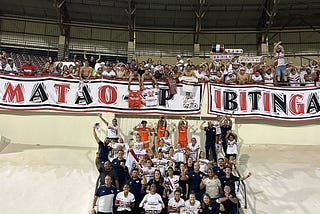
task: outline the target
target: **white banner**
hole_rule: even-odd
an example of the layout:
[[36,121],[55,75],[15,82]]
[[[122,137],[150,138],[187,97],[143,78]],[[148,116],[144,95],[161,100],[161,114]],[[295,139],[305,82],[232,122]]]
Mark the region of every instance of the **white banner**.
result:
[[238,60],[240,63],[260,63],[262,59],[262,56],[240,56]]
[[243,53],[243,49],[225,49],[225,52],[228,53],[241,54]]
[[235,57],[233,56],[235,55],[210,55],[210,59],[213,60],[224,60],[225,59],[230,60]]
[[71,111],[83,112],[84,111],[112,111],[120,113],[156,113],[179,114],[183,115],[200,113],[200,106],[204,88],[204,84],[193,84],[191,91],[185,92],[183,89],[183,84],[178,84],[177,89],[177,94],[169,97],[168,92],[168,86],[164,83],[159,83],[159,89],[152,89],[151,83],[145,83],[145,87],[150,87],[143,91],[139,91],[139,86],[137,82],[131,84],[130,96],[129,97],[128,85],[127,81],[108,80],[98,79],[80,83],[78,80],[49,77],[27,78],[22,77],[8,76],[0,75],[0,108],[4,109],[19,110],[48,110]]
[[243,86],[221,85],[209,84],[209,113],[222,115],[227,114],[233,114],[234,117],[260,117],[272,119],[294,121],[311,120],[320,119],[320,90],[315,87],[282,87],[272,87],[256,85],[251,85]]

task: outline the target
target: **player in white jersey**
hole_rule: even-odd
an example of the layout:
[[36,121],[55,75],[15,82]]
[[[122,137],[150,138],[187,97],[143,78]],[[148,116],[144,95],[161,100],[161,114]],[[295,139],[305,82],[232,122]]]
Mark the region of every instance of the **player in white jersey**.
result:
[[197,144],[197,142],[196,138],[192,137],[194,138],[191,138],[191,143],[188,144],[189,156],[193,159],[191,160],[196,161],[197,159],[198,152],[200,148],[200,146],[201,145]]
[[168,205],[168,213],[171,214],[179,214],[180,212],[184,207],[185,202],[184,201],[180,196],[181,196],[181,191],[180,189],[176,189],[174,192],[174,197],[169,200]]
[[123,188],[123,191],[118,193],[116,196],[115,203],[116,208],[117,206],[117,213],[122,214],[129,214],[133,207],[134,207],[135,199],[134,195],[130,192],[130,188],[129,184],[125,184]]
[[189,198],[189,200],[185,201],[184,212],[184,213],[197,214],[198,214],[201,207],[201,205],[200,201],[196,200],[195,194],[194,193],[190,193]]

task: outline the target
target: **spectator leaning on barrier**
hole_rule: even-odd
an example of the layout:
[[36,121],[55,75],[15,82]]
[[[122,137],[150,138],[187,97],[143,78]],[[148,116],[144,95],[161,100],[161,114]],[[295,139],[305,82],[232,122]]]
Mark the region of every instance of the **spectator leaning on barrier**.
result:
[[315,85],[314,81],[315,81],[314,77],[316,76],[312,73],[312,70],[309,66],[306,71],[307,72],[304,76],[305,86],[313,86]]
[[300,74],[298,72],[296,67],[291,67],[288,71],[289,74],[288,75],[289,85],[292,86],[300,86]]
[[157,87],[158,89],[158,83],[157,79],[156,79],[151,71],[151,68],[146,68],[144,71],[144,72],[141,76],[140,82],[141,81],[140,85],[142,90],[145,88],[144,84],[146,80],[150,80],[152,81],[152,85],[154,89],[155,88]]
[[30,58],[27,58],[26,63],[24,63],[21,67],[21,71],[22,75],[27,76],[34,76],[37,71],[37,68],[35,64],[33,64]]
[[245,180],[251,176],[251,174],[250,172],[245,176],[240,177],[233,175],[232,170],[233,169],[229,166],[228,165],[225,169],[225,176],[221,177],[220,179],[222,188],[226,187],[224,186],[229,186],[231,188],[231,192],[234,196],[235,194],[235,182]]
[[320,87],[320,67],[318,67],[317,69],[316,67],[315,75],[314,76],[315,86]]
[[250,81],[250,75],[246,73],[246,69],[245,67],[241,67],[239,71],[236,76],[237,76],[236,79],[237,79],[237,83],[241,85],[246,84],[248,84]]
[[264,82],[263,78],[261,74],[263,71],[262,69],[258,69],[260,70],[256,70],[251,77],[251,82],[254,84],[262,84]]
[[4,69],[5,73],[5,74],[16,75],[18,74],[18,70],[14,63],[13,59],[12,58],[8,58],[8,62],[5,67]]
[[267,85],[273,86],[274,84],[274,72],[271,66],[269,66],[264,74],[263,73],[264,84]]
[[85,79],[89,79],[91,76],[93,68],[89,65],[89,61],[87,59],[86,61],[85,59],[84,64],[81,68],[80,71],[79,76],[81,80]]
[[133,69],[135,70],[131,70],[131,72],[129,76],[128,83],[128,90],[131,90],[131,84],[133,80],[137,80],[137,81],[139,84],[139,91],[142,87],[141,86],[141,79],[140,74],[139,74],[137,69]]
[[52,68],[50,66],[50,62],[46,62],[44,66],[41,71],[42,75],[50,75],[53,71],[54,70],[49,68]]

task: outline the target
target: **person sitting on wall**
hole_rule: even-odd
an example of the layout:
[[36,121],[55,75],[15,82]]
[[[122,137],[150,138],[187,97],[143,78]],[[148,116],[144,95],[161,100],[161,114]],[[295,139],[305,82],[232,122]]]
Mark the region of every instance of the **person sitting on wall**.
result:
[[153,88],[158,87],[158,82],[154,76],[153,73],[150,68],[147,68],[142,75],[140,81],[141,81],[140,86],[141,86],[141,90],[142,90],[146,87],[144,87],[145,80],[151,80],[152,82],[152,84]]

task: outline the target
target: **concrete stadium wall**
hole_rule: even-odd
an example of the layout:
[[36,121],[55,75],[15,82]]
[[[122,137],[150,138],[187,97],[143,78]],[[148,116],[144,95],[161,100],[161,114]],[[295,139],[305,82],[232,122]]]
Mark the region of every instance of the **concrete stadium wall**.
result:
[[319,135],[318,133],[320,129],[320,120],[315,121],[303,122],[291,122],[277,121],[262,119],[236,119],[236,124],[234,128],[240,137],[240,141],[244,144],[277,144],[300,145],[320,145]]
[[[96,144],[92,134],[93,123],[100,122],[101,128],[98,133],[100,138],[104,140],[106,127],[98,117],[96,113],[71,113],[49,112],[0,111],[0,120],[2,124],[0,127],[0,135],[4,136],[10,139],[12,143],[28,144],[77,146],[82,147],[95,147]],[[318,131],[320,130],[320,120],[307,122],[287,122],[262,119],[234,119],[233,129],[238,135],[240,144],[280,144],[303,145],[319,145],[320,143]],[[114,117],[118,118],[119,124],[121,128],[120,135],[128,142],[132,137],[132,128],[139,123],[143,119],[148,121],[148,125],[155,127],[160,115],[116,115],[112,113],[103,113],[103,117],[110,122]],[[214,120],[216,116],[207,114],[207,95],[206,93],[203,101],[201,115],[196,115],[187,117],[189,124],[189,139],[195,136],[203,148],[204,138],[204,133],[199,128],[202,121]],[[176,128],[181,116],[167,116],[169,126],[169,130],[172,134],[172,139],[176,142]]]

